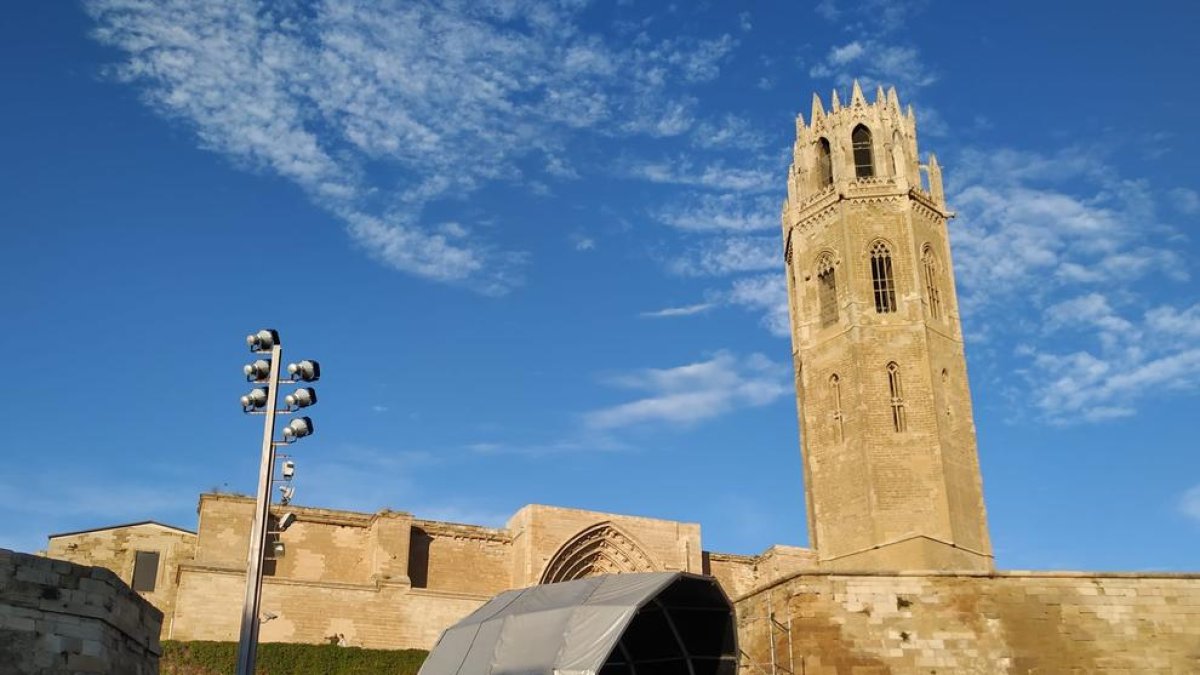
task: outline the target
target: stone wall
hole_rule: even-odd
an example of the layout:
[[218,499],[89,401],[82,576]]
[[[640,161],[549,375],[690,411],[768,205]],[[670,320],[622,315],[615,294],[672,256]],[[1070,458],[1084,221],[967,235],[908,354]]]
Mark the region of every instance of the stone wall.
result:
[[136,556],[139,551],[158,553],[160,557],[153,590],[140,592],[142,596],[169,617],[173,612],[179,564],[192,559],[195,549],[196,535],[188,531],[152,522],[146,522],[89,531],[52,535],[49,540],[46,556],[83,565],[104,567],[112,571],[125,582],[132,585]]
[[0,673],[20,673],[28,675],[52,675],[83,672],[119,675],[148,675],[158,672],[158,660],[161,652],[158,640],[163,614],[136,594],[111,571],[101,567],[91,567],[0,549]]
[[769,669],[771,645],[766,617],[771,615],[791,632],[774,630],[776,663],[804,675],[920,673],[1200,673],[1200,575],[1164,575],[1008,572],[1004,573],[941,573],[909,574],[801,573],[736,599],[740,644],[749,661]]

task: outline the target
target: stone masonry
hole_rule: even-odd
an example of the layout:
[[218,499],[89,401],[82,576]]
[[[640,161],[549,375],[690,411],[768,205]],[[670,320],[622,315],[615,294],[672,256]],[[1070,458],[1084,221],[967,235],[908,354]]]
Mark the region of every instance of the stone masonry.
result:
[[159,642],[162,613],[135,593],[111,571],[102,567],[92,567],[0,549],[0,674],[53,675],[72,673],[90,673],[108,675],[150,675],[158,672]]

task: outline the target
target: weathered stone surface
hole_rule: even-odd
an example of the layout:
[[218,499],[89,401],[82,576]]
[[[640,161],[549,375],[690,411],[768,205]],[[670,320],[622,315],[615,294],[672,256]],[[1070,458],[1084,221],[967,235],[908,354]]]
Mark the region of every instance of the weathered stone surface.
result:
[[[6,583],[0,586],[0,673],[18,673],[30,675],[53,675],[84,672],[111,675],[151,675],[158,672],[159,644],[162,613],[109,573],[99,575],[103,582],[93,579],[94,568],[35,556],[0,550],[0,579],[20,580],[24,583]],[[71,590],[87,582],[100,584],[89,592]]]

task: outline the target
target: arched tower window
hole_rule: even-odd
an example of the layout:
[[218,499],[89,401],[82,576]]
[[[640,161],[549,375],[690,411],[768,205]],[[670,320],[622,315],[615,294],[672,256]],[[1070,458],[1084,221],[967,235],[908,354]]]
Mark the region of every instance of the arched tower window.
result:
[[822,189],[832,184],[833,180],[831,148],[829,141],[825,138],[820,138],[817,143],[817,175],[819,183],[818,188]]
[[937,259],[931,247],[927,244],[923,249],[922,256],[922,265],[925,278],[926,290],[931,318],[937,319],[941,317],[941,307],[939,281],[940,277]]
[[872,138],[870,130],[864,125],[859,124],[852,132],[852,143],[855,166],[856,178],[869,178],[875,175],[873,160]]
[[837,322],[838,318],[836,274],[832,255],[825,253],[818,259],[816,267],[816,274],[818,289],[820,318],[822,327],[831,325]]
[[901,378],[899,367],[895,362],[889,362],[886,367],[888,379],[892,417],[895,431],[903,433],[906,429],[906,421]]
[[844,440],[844,416],[842,412],[842,407],[840,387],[840,377],[836,374],[832,374],[829,381],[830,398],[832,413],[835,440],[839,443]]
[[871,270],[875,308],[878,313],[888,313],[895,312],[897,308],[891,256],[889,248],[884,242],[878,241],[872,247],[870,252],[871,260]]

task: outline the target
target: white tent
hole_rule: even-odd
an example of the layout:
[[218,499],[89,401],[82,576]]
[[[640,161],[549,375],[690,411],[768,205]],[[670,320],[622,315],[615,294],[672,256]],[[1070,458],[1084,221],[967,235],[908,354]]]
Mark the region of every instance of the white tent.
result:
[[710,577],[673,572],[607,575],[504,592],[445,631],[421,669],[419,675],[732,675],[737,671],[736,633],[732,606],[717,582]]

